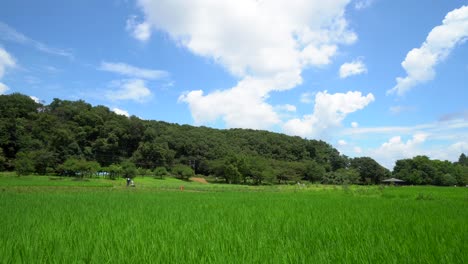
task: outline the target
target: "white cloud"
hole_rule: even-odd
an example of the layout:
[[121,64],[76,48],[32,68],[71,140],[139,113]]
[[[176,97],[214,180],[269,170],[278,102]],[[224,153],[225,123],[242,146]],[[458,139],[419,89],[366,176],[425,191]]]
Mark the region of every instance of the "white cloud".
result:
[[351,125],[352,128],[356,128],[360,125],[356,122],[352,122]]
[[343,146],[347,145],[347,142],[344,140],[339,140],[338,143],[338,145]]
[[389,169],[393,168],[395,161],[399,159],[407,158],[411,158],[418,155],[423,155],[425,152],[421,148],[422,144],[426,141],[428,135],[424,134],[415,134],[412,138],[407,140],[406,142],[402,140],[400,136],[395,136],[389,139],[389,141],[384,143],[378,148],[370,151],[372,157],[373,157],[381,164]]
[[130,65],[124,63],[102,62],[98,70],[108,71],[135,78],[139,78],[143,79],[154,80],[164,78],[168,76],[168,73],[165,71],[140,68]]
[[468,127],[468,121],[463,119],[455,119],[442,122],[437,122],[420,124],[412,126],[395,126],[373,127],[360,127],[342,130],[341,133],[343,135],[365,135],[363,136],[372,134],[377,135],[386,135],[391,134],[410,135],[420,133],[429,134],[433,138],[444,140],[449,139],[455,139],[459,140],[462,137],[466,138],[466,132],[459,130],[466,130]]
[[313,102],[312,97],[315,96],[316,93],[314,92],[308,92],[301,94],[300,101],[303,103],[308,104]]
[[145,22],[137,22],[136,17],[137,16],[131,16],[126,22],[126,30],[130,32],[132,36],[138,40],[145,42],[151,37],[151,26],[149,23]]
[[152,95],[150,89],[146,87],[145,81],[140,79],[132,79],[128,80],[121,80],[112,82],[111,86],[115,88],[106,93],[106,97],[111,100],[131,100],[139,102],[143,102],[148,100]]
[[12,68],[16,67],[16,63],[15,60],[7,51],[0,47],[0,77],[1,79],[4,75],[7,68]]
[[351,0],[323,1],[319,0],[301,1],[288,1],[284,0],[266,1],[241,0],[237,1],[206,1],[202,0],[186,1],[163,0],[159,1],[139,0],[138,2],[145,15],[144,23],[149,23],[149,27],[166,32],[179,45],[186,48],[194,54],[211,59],[224,67],[232,74],[240,79],[239,83],[230,89],[212,92],[207,94],[201,90],[188,92],[182,95],[178,100],[188,104],[195,122],[199,124],[213,121],[220,118],[230,127],[267,128],[280,122],[278,115],[272,106],[265,101],[271,92],[291,89],[302,82],[301,73],[303,69],[309,66],[317,67],[329,64],[338,50],[338,45],[353,43],[357,38],[356,34],[349,30],[344,15],[346,6]]
[[349,114],[364,108],[370,103],[375,100],[373,95],[370,93],[364,97],[360,92],[354,92],[330,94],[325,91],[317,93],[315,100],[314,112],[310,115],[306,115],[301,119],[292,119],[285,123],[283,127],[284,131],[289,134],[312,138],[313,137],[321,138],[330,128],[334,128],[340,126],[343,119]]
[[397,106],[391,106],[389,109],[389,110],[391,113],[396,115],[401,113],[404,112],[414,111],[415,109],[415,107],[409,106],[395,105]]
[[51,47],[43,43],[36,40],[30,38],[17,31],[13,28],[4,23],[0,22],[0,39],[6,40],[25,45],[30,45],[39,51],[53,55],[66,57],[72,59],[73,59],[73,54],[67,50]]
[[402,63],[402,66],[405,70],[408,76],[396,78],[397,84],[391,89],[387,91],[387,94],[395,93],[401,96],[415,86],[421,83],[431,80],[435,77],[435,72],[434,67],[446,58],[457,45],[462,43],[468,38],[468,6],[463,6],[448,13],[444,19],[442,24],[433,28],[420,48],[415,48],[408,52],[405,59]]
[[34,96],[28,96],[37,103],[40,103],[40,99],[38,97]]
[[125,117],[130,117],[129,113],[127,113],[129,112],[118,108],[113,108],[112,111],[117,114],[120,115],[127,116]]
[[367,73],[367,69],[364,63],[360,60],[356,60],[351,62],[342,64],[339,70],[339,74],[340,78],[346,78],[353,75],[357,75],[365,73]]
[[229,90],[219,91],[215,91],[205,96],[202,90],[188,92],[179,97],[179,102],[184,102],[188,103],[196,125],[213,122],[220,118],[224,121],[227,127],[253,128],[258,129],[266,129],[276,124],[280,123],[280,119],[272,106],[264,101],[268,96],[268,89],[261,90],[257,88],[264,87],[269,87],[277,82],[281,84],[281,80],[260,80],[251,78],[247,78],[239,82],[237,86]]
[[[2,79],[7,69],[16,67],[16,62],[14,58],[7,51],[0,47],[0,80]],[[5,84],[0,82],[0,94],[4,94],[10,88]]]
[[9,90],[9,87],[4,84],[0,82],[0,95],[4,94],[5,92]]
[[356,1],[354,6],[356,10],[361,10],[369,7],[373,4],[374,0],[358,0]]
[[298,111],[297,110],[296,106],[289,104],[283,104],[285,105],[280,105],[276,106],[277,109],[281,111],[294,112]]

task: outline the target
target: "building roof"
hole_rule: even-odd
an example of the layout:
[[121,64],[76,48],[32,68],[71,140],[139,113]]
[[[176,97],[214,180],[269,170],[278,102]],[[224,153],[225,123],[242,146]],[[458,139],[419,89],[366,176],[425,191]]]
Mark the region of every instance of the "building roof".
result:
[[381,182],[404,182],[404,181],[399,179],[393,178],[388,178],[390,179],[386,179]]

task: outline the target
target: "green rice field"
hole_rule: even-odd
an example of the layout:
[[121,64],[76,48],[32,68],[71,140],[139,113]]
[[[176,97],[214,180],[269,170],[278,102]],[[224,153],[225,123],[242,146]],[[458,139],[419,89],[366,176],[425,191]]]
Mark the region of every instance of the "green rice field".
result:
[[171,178],[162,180],[149,177],[135,179],[136,188],[125,187],[125,180],[90,179],[86,181],[44,176],[31,176],[20,177],[4,174],[0,178],[0,263],[464,263],[468,261],[468,187],[406,187],[295,185],[285,186],[247,186],[186,182]]

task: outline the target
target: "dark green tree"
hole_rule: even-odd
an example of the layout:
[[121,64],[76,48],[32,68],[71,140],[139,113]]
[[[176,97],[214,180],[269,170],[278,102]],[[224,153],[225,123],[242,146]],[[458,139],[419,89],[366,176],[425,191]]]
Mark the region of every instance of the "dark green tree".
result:
[[30,174],[34,172],[34,165],[32,157],[30,153],[23,152],[19,152],[15,160],[15,170],[18,176],[22,176]]

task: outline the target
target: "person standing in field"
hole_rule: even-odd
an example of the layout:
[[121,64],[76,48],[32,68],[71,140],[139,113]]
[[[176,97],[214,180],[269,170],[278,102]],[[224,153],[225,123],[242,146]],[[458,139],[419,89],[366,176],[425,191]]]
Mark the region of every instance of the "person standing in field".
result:
[[129,186],[131,181],[130,177],[127,177],[126,180],[126,186],[128,187]]

